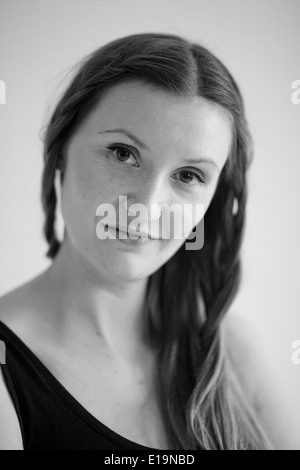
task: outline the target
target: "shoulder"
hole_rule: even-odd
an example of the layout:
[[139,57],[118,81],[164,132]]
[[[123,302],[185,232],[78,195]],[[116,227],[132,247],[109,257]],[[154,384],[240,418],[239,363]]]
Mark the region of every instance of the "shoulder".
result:
[[22,338],[25,338],[37,329],[43,308],[43,302],[39,295],[39,283],[43,276],[43,274],[32,279],[18,287],[12,290],[0,297],[0,320],[18,335]]
[[[37,287],[39,276],[0,297],[0,321],[8,327],[20,338],[30,345],[38,334],[37,332],[39,321],[39,311],[40,307],[37,292]],[[22,435],[17,415],[10,395],[5,382],[2,368],[0,367],[0,450],[19,450],[23,449]]]
[[243,384],[247,386],[247,391],[254,393],[257,385],[252,379],[250,382],[250,377],[253,378],[253,372],[252,367],[256,362],[260,363],[262,348],[263,350],[263,340],[261,336],[261,332],[249,321],[236,313],[231,312],[223,319],[222,328],[223,337],[226,353],[229,357],[239,375],[239,377]]
[[241,385],[246,395],[253,407],[263,428],[265,429],[267,436],[276,449],[285,450],[300,450],[300,425],[291,412],[291,408],[288,395],[286,395],[282,386],[282,374],[277,370],[270,354],[265,345],[263,333],[254,324],[235,313],[229,313],[223,322],[223,336],[226,352],[230,359],[231,363],[235,369]]
[[23,446],[22,437],[21,431],[16,412],[10,396],[5,385],[3,376],[2,372],[2,368],[0,365],[0,434],[0,450],[23,450]]
[[[2,366],[0,366],[0,450],[23,450],[21,430],[18,419],[12,400],[5,383]],[[0,298],[0,321],[9,326],[12,330],[16,330],[20,329],[21,323],[22,302],[17,300],[19,295],[16,290],[9,293]]]

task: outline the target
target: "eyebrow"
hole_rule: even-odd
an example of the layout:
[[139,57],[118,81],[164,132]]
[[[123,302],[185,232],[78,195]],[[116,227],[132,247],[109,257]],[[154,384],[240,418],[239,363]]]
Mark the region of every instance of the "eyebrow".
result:
[[[148,146],[144,143],[136,136],[127,130],[119,128],[115,128],[117,129],[106,130],[98,132],[98,134],[115,133],[120,133],[125,135],[138,145],[141,148],[145,150],[150,151]],[[197,159],[186,159],[185,162],[188,163],[198,164],[201,163],[207,163],[211,164],[220,172],[219,168],[215,162],[215,161],[209,158],[199,158]]]
[[109,133],[121,133],[125,135],[138,145],[143,149],[149,151],[149,150],[148,146],[130,132],[124,129],[117,128],[115,129],[109,130],[105,130],[97,133],[100,133],[98,134]]

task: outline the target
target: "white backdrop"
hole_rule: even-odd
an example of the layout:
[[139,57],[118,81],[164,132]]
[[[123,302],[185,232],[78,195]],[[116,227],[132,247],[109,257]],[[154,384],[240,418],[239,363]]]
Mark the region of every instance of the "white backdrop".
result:
[[107,42],[121,36],[142,32],[166,32],[184,35],[209,47],[229,68],[240,85],[246,104],[248,118],[255,141],[255,158],[249,176],[249,201],[245,239],[243,250],[244,272],[241,289],[232,309],[251,322],[262,334],[266,351],[280,379],[292,411],[300,416],[300,365],[291,364],[292,342],[300,338],[300,311],[299,307],[300,279],[300,227],[298,203],[300,199],[300,104],[292,104],[292,82],[300,79],[300,0],[125,0],[0,0],[0,79],[6,83],[6,104],[0,104],[0,207],[1,215],[0,246],[0,296],[38,274],[50,264],[45,256],[46,246],[42,236],[43,218],[40,201],[40,182],[42,167],[42,146],[39,135],[57,95],[64,85],[63,79],[69,68],[86,54]]

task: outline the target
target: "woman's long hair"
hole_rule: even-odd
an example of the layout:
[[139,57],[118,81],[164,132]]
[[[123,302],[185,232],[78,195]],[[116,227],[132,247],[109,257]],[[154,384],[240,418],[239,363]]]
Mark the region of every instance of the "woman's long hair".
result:
[[213,198],[205,216],[205,243],[201,250],[186,250],[184,243],[173,257],[149,278],[145,303],[145,337],[155,348],[157,355],[156,383],[165,424],[171,448],[189,450],[266,449],[269,445],[241,388],[236,374],[224,347],[221,323],[237,292],[241,277],[240,251],[243,234],[247,193],[246,173],[252,158],[251,140],[246,121],[243,102],[238,86],[224,65],[207,49],[176,35],[153,33],[130,35],[113,41],[86,57],[79,65],[79,69],[52,114],[44,138],[44,166],[42,182],[42,201],[45,214],[44,233],[49,246],[47,257],[54,259],[60,247],[55,230],[56,196],[54,182],[56,168],[63,170],[63,150],[66,143],[101,98],[105,90],[118,83],[137,79],[179,96],[187,97],[200,96],[225,110],[232,122],[233,138],[230,154],[223,169]]

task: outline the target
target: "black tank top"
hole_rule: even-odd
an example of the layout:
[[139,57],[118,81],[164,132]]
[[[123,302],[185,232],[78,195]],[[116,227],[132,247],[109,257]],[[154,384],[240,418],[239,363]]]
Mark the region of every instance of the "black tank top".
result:
[[129,440],[110,429],[94,417],[71,395],[38,358],[21,340],[16,334],[0,321],[0,340],[4,342],[6,347],[6,364],[1,366],[6,386],[11,397],[18,417],[22,433],[24,450],[142,450],[153,451],[158,450],[141,445]]

